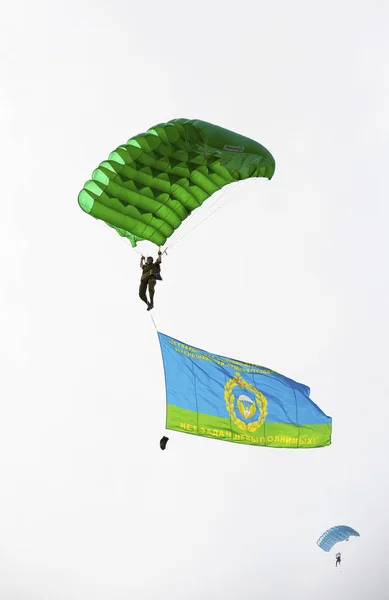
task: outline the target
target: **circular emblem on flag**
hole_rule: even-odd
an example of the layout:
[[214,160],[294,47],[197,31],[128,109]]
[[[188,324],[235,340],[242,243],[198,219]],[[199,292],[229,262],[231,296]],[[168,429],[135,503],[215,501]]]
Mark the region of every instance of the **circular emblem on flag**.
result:
[[[264,422],[267,415],[267,401],[265,396],[253,386],[242,378],[238,372],[234,377],[227,381],[224,387],[224,397],[227,409],[233,422],[236,424],[239,429],[250,432],[256,431]],[[244,393],[236,394],[235,388],[240,388]]]

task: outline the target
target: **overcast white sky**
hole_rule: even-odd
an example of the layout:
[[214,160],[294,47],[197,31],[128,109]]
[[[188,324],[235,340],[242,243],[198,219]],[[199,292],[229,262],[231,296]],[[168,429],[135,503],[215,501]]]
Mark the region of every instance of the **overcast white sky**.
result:
[[[387,0],[314,2],[307,0],[212,2],[89,0],[15,1],[3,4],[0,22],[2,192],[0,226],[1,415],[0,420],[0,598],[6,600],[124,600],[237,598],[379,600],[388,598],[389,574],[388,394],[389,270],[387,161],[389,148],[388,6]],[[163,265],[164,282],[158,284],[153,315],[160,331],[208,351],[267,366],[310,386],[312,399],[333,419],[333,445],[327,448],[306,451],[257,448],[219,442],[171,432],[166,453],[158,449],[165,422],[164,378],[158,341],[151,319],[138,297],[139,257],[116,233],[83,213],[77,203],[77,194],[94,169],[118,144],[156,124],[179,116],[210,121],[258,140],[274,154],[277,166],[273,181],[255,180],[236,186],[227,205],[171,250]],[[362,534],[341,547],[343,568],[334,569],[334,553],[321,552],[315,541],[327,527],[347,523]]]

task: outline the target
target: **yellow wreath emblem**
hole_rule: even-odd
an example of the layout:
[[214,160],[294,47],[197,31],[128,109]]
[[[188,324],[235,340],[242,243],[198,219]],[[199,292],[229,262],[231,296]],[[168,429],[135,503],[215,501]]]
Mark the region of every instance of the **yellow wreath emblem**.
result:
[[[224,397],[226,404],[226,406],[231,418],[238,427],[239,429],[251,432],[256,431],[263,423],[267,415],[267,401],[265,396],[253,386],[241,378],[240,374],[236,373],[234,377],[227,381],[224,387]],[[249,423],[246,423],[237,416],[235,408],[235,396],[232,392],[237,385],[242,389],[247,389],[255,395],[255,400],[259,410],[259,415],[257,420]]]

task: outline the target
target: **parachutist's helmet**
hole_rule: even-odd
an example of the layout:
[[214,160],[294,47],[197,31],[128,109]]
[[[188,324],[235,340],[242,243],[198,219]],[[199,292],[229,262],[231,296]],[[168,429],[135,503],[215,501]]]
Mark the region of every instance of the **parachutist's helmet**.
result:
[[147,261],[148,263],[152,263],[153,261],[153,257],[149,256],[148,258],[147,256]]

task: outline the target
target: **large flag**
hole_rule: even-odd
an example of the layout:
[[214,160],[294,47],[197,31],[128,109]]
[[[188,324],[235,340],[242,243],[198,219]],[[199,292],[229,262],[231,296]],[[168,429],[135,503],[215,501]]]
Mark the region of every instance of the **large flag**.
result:
[[213,354],[185,344],[159,332],[159,337],[164,364],[167,402],[167,429],[228,441],[261,446],[289,448],[310,448],[326,446],[331,444],[332,420],[310,398],[309,388],[267,368]]

